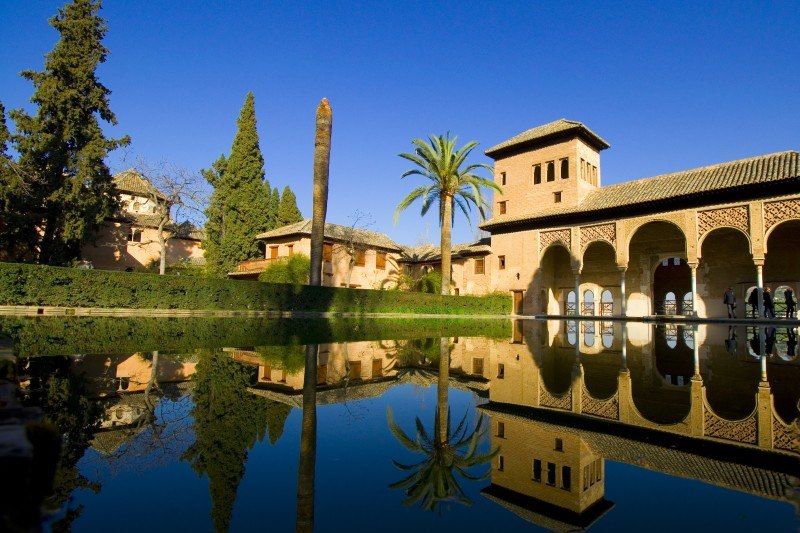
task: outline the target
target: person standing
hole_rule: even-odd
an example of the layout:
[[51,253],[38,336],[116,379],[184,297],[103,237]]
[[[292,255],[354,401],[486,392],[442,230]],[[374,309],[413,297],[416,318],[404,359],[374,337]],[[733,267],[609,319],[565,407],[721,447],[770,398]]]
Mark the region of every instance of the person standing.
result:
[[787,288],[784,293],[784,296],[786,304],[786,318],[795,318],[796,308],[796,301],[794,298],[793,290],[791,288]]
[[764,314],[764,318],[775,318],[774,302],[772,294],[770,288],[766,288],[763,296]]
[[724,294],[723,301],[727,308],[728,319],[735,318],[736,314],[736,298],[732,287],[728,287]]
[[749,298],[748,296],[747,303],[750,305],[751,315],[753,318],[757,317],[760,310],[758,308],[758,299],[759,289],[753,288],[750,293]]

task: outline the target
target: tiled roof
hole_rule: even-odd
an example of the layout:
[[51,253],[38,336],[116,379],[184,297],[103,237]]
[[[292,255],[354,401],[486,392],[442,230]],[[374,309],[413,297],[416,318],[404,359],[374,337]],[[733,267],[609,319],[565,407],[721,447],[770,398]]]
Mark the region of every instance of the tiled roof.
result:
[[[204,229],[196,226],[189,221],[185,221],[177,224],[171,222],[167,224],[166,229],[175,232],[175,238],[197,240],[203,241],[205,237]],[[160,222],[160,216],[156,214],[146,213],[139,214],[124,212],[113,219],[131,224],[135,226],[150,228],[157,228]]]
[[624,207],[641,206],[701,195],[708,195],[734,191],[738,188],[800,181],[800,154],[795,151],[786,151],[656,176],[599,188],[589,193],[579,205],[572,207],[560,207],[524,214],[496,216],[481,224],[481,228],[490,230],[509,224],[524,222],[544,222],[553,217],[571,214],[586,214]]
[[[324,238],[339,241],[348,241],[350,236],[348,232],[353,231],[353,239],[355,243],[393,251],[400,251],[401,247],[386,235],[382,233],[330,223],[325,223]],[[305,219],[305,220],[256,235],[256,239],[267,240],[297,235],[311,236],[312,219]]]
[[610,146],[606,141],[587,127],[587,126],[580,122],[562,118],[552,122],[529,129],[509,139],[489,148],[485,152],[486,155],[492,157],[503,151],[518,145],[544,139],[552,136],[564,134],[572,131],[586,135],[598,148],[604,149]]
[[[413,247],[403,247],[401,261],[409,263],[416,263],[437,262],[441,260],[440,247],[429,244]],[[490,238],[485,238],[473,243],[468,243],[456,244],[452,246],[451,259],[476,255],[482,255],[491,253]]]
[[135,169],[132,168],[127,170],[120,172],[113,176],[113,180],[118,190],[122,192],[140,196],[149,197],[155,192],[158,198],[166,200],[166,196],[153,186],[151,182]]

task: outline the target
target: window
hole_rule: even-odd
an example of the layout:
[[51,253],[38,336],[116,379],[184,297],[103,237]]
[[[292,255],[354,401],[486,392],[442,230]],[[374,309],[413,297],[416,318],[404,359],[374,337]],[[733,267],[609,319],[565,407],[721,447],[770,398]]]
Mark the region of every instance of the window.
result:
[[561,164],[560,173],[561,179],[568,179],[569,177],[569,165],[568,158],[565,158],[560,160],[560,166]]
[[499,257],[498,255],[498,267],[500,270],[504,270],[506,266],[506,258],[504,255],[500,255]]
[[473,374],[476,375],[483,375],[484,371],[484,359],[482,358],[473,358]]
[[598,482],[602,480],[602,468],[603,464],[601,459],[597,459],[595,460],[596,468],[596,481],[599,481]]
[[496,468],[500,471],[503,471],[504,469],[504,458],[501,454],[499,457],[498,455],[498,467]]
[[554,192],[554,203],[561,203],[562,198],[562,194],[559,190],[559,192]]
[[385,270],[386,266],[386,262],[387,256],[386,252],[379,251],[377,252],[376,253],[376,268],[381,270]]
[[547,162],[547,182],[551,182],[555,180],[555,165],[554,161],[549,161],[551,162]]
[[499,214],[506,214],[507,206],[507,202],[505,201],[500,201],[499,203],[498,201],[498,206]]
[[288,244],[290,245],[287,245],[288,256],[290,257],[293,256],[293,244]]
[[323,260],[327,262],[331,262],[332,260],[333,249],[333,245],[330,243],[324,243],[323,246]]
[[274,259],[278,257],[279,247],[277,246],[270,246],[269,250],[271,259]]
[[484,258],[480,258],[475,260],[475,274],[477,275],[481,275],[485,273],[485,260]]
[[533,176],[534,184],[540,184],[541,182],[541,165],[538,164],[533,166]]
[[561,487],[563,490],[570,491],[571,489],[571,468],[568,466],[562,466],[561,479]]
[[549,462],[547,464],[547,478],[546,482],[548,485],[555,486],[556,482],[556,464]]
[[498,365],[498,369],[497,378],[500,379],[504,379],[504,365],[503,363],[499,363]]
[[586,175],[585,168],[586,164],[585,160],[582,157],[580,160],[580,166],[578,170],[580,177],[585,180],[586,179]]
[[361,379],[361,361],[348,361],[349,367],[349,379]]
[[537,482],[541,482],[542,470],[542,464],[540,459],[534,459],[533,464],[533,481]]
[[507,180],[506,176],[506,172],[502,172],[501,175],[501,185],[506,185]]
[[365,266],[365,251],[363,250],[356,250],[354,259],[356,267],[357,266],[361,266],[361,267]]
[[559,452],[563,452],[563,440],[560,438],[555,438],[554,450]]
[[506,437],[505,436],[505,426],[504,422],[498,422],[497,429],[497,437],[502,438]]
[[127,237],[127,241],[130,242],[135,242],[140,243],[142,239],[142,234],[141,230],[132,228],[130,228]]

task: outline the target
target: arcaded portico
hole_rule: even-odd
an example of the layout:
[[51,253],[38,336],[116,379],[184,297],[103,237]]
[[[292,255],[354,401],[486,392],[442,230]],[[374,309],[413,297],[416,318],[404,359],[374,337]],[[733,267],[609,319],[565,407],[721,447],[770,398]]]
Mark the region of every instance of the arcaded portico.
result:
[[494,281],[494,288],[522,294],[524,314],[563,314],[643,316],[658,314],[726,317],[722,296],[728,286],[733,287],[738,300],[737,317],[744,317],[755,310],[745,303],[755,287],[770,288],[775,296],[777,316],[786,315],[783,293],[788,286],[797,294],[800,270],[796,249],[800,236],[800,155],[796,150],[771,154],[638,180],[602,188],[601,183],[600,152],[610,145],[580,122],[561,120],[527,131],[486,151],[495,161],[495,179],[504,191],[495,195],[494,216],[481,226],[491,232],[492,261],[501,260],[504,268]]

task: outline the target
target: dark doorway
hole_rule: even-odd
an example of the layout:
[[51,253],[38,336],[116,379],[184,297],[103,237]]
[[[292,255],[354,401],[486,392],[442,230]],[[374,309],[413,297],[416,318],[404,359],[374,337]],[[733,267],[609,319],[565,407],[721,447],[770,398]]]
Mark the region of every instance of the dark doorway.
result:
[[684,296],[691,291],[691,271],[685,260],[678,258],[669,258],[661,261],[655,271],[653,282],[653,310],[655,314],[678,315],[690,310],[684,308]]

